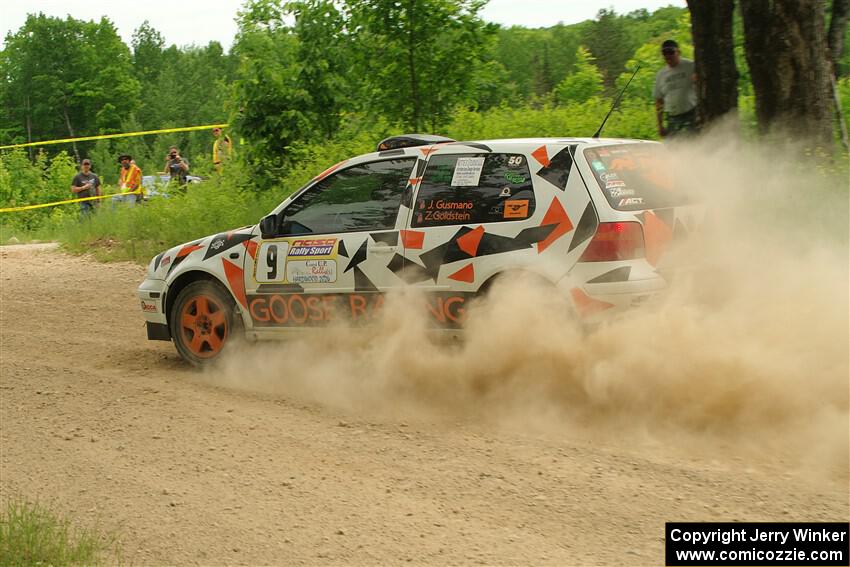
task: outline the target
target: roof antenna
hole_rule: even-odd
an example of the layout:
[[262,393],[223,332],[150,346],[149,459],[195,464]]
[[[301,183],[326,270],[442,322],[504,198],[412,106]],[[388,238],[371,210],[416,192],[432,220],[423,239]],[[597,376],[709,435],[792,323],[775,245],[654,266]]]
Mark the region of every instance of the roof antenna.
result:
[[640,65],[638,65],[636,69],[624,87],[620,92],[617,97],[595,134],[591,137],[597,139],[601,136],[600,135],[603,128],[611,114],[617,106],[626,90],[634,77],[640,69]]

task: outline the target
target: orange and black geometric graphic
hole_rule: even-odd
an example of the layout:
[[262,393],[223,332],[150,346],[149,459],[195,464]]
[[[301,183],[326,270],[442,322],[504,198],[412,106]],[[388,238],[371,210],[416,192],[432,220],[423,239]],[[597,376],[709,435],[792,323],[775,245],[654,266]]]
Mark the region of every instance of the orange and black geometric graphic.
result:
[[176,255],[172,261],[167,273],[166,276],[174,270],[176,266],[183,262],[191,253],[202,248],[200,244],[204,239],[200,239],[185,245],[176,253]]
[[238,233],[228,232],[214,236],[207,247],[203,260],[206,260],[236,246],[244,241],[249,240],[253,237],[250,233]]
[[565,191],[572,167],[573,163],[572,152],[576,146],[567,146],[550,158],[546,158],[547,163],[535,174],[544,179],[562,191]]
[[588,203],[582,215],[576,228],[569,246],[568,252],[570,252],[578,246],[593,236],[596,232],[598,224],[597,216],[591,203]]

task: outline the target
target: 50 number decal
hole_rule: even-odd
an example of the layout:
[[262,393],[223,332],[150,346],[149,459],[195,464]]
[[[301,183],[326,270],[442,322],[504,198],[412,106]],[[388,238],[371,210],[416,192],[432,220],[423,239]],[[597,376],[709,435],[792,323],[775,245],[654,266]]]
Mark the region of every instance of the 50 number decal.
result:
[[263,283],[280,282],[284,280],[285,272],[284,268],[289,247],[289,243],[285,241],[280,242],[265,242],[261,243],[258,251],[255,269],[255,278],[257,282]]

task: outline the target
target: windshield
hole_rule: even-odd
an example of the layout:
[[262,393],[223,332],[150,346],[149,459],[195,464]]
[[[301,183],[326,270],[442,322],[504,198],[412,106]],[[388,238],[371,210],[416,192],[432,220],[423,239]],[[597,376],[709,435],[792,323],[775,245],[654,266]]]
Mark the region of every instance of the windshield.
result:
[[624,211],[671,207],[687,204],[690,200],[675,181],[669,155],[662,144],[639,143],[641,144],[624,144],[584,149],[585,158],[590,165],[599,186],[612,208]]

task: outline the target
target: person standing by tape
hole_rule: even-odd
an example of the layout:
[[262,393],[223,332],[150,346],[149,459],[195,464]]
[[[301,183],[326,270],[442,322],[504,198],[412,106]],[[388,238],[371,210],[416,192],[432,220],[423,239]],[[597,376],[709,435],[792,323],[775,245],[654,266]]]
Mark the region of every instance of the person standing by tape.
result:
[[117,159],[121,165],[119,176],[119,186],[123,194],[114,196],[112,201],[123,201],[129,203],[131,206],[138,202],[141,202],[143,198],[141,181],[142,177],[141,169],[137,166],[129,154],[123,154]]
[[[681,57],[678,44],[672,38],[662,42],[661,53],[667,65],[656,74],[654,93],[658,130],[660,137],[672,137],[684,133],[693,133],[697,131],[697,102],[695,65],[693,61]],[[667,115],[667,125],[663,124],[665,111]]]
[[[101,195],[100,187],[101,183],[99,177],[91,171],[91,162],[88,158],[81,161],[80,172],[76,174],[72,181],[71,191],[78,198],[92,197]],[[93,213],[96,201],[81,201],[80,206],[81,216],[85,217]]]
[[232,157],[233,152],[231,140],[228,135],[222,133],[221,128],[217,127],[212,129],[212,132],[215,139],[213,146],[213,163],[216,170],[220,175],[226,162],[230,160]]

